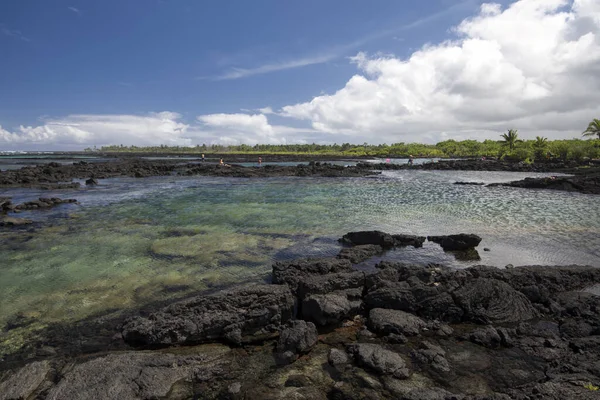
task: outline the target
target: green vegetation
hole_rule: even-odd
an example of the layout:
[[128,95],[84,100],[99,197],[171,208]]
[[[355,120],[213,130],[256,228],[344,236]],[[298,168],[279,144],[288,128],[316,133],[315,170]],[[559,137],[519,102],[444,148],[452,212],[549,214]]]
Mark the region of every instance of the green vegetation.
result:
[[563,160],[593,158],[600,158],[600,139],[584,140],[576,139],[551,141],[543,137],[538,137],[534,140],[519,140],[513,130],[515,136],[507,134],[503,134],[510,139],[500,141],[486,140],[482,142],[471,140],[458,141],[452,140],[443,141],[434,145],[417,143],[403,143],[372,145],[365,143],[361,145],[353,145],[348,143],[328,145],[313,144],[291,145],[257,145],[253,146],[245,145],[234,146],[212,145],[199,145],[194,147],[166,146],[145,147],[131,146],[106,146],[101,148],[100,152],[154,154],[174,154],[198,156],[203,153],[208,156],[212,154],[277,155],[337,156],[354,157],[374,157],[385,158],[389,157],[406,158],[411,154],[417,157],[439,158],[466,157],[497,157],[531,162],[548,158],[559,158]]
[[511,129],[510,129],[507,134],[503,134],[501,135],[507,145],[508,145],[510,150],[513,151],[517,143],[521,143],[523,141],[518,139],[518,137],[517,130]]
[[[506,133],[501,135],[502,141],[486,140],[482,142],[474,140],[456,141],[452,139],[435,144],[409,143],[401,143],[373,145],[366,143],[359,145],[349,143],[326,145],[313,143],[309,144],[271,145],[266,144],[227,146],[215,144],[208,146],[204,144],[191,147],[174,146],[170,147],[165,145],[149,147],[114,145],[101,147],[100,152],[155,154],[208,155],[214,154],[263,155],[296,155],[319,156],[370,157],[388,158],[389,157],[406,158],[410,155],[429,158],[476,157],[495,157],[518,161],[530,162],[553,158],[581,161],[587,158],[600,158],[600,119],[593,119],[582,136],[590,136],[592,140],[582,140],[578,139],[549,141],[544,137],[537,136],[535,140],[520,140],[516,129],[511,129]],[[88,148],[84,151],[98,151],[94,145],[94,149]]]

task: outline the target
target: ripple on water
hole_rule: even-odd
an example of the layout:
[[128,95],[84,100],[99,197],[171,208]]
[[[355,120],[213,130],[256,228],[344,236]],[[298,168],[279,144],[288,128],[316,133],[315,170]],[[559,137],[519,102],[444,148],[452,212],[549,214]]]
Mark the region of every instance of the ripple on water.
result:
[[426,234],[478,233],[484,238],[479,248],[488,247],[492,251],[480,253],[481,261],[462,262],[429,242],[421,249],[406,248],[387,253],[387,259],[424,264],[443,263],[459,268],[475,264],[502,266],[509,264],[587,264],[600,266],[600,197],[552,191],[453,185],[458,180],[489,182],[521,179],[528,174],[451,171],[387,171],[377,177],[340,179],[318,178],[284,178],[250,179],[201,177],[185,178],[162,177],[143,179],[122,178],[100,181],[100,186],[71,191],[49,192],[22,189],[2,192],[22,202],[41,196],[73,197],[81,201],[81,206],[70,205],[36,214],[45,224],[34,233],[24,231],[0,242],[0,327],[20,313],[38,324],[67,319],[77,319],[107,310],[140,306],[150,301],[174,298],[222,284],[267,279],[273,261],[307,256],[332,256],[339,251],[338,238],[348,231],[376,229],[393,233]]

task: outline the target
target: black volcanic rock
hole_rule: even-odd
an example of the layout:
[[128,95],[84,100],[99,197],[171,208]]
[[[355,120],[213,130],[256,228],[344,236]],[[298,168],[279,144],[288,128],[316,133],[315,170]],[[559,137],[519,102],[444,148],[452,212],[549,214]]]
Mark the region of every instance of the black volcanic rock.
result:
[[428,236],[426,240],[437,243],[446,251],[462,251],[474,248],[474,247],[478,246],[482,239],[482,238],[477,235],[473,234],[465,234],[461,233],[461,234],[438,236]]
[[288,287],[284,285],[253,285],[225,291],[214,295],[197,297],[172,304],[146,317],[138,317],[131,320],[123,326],[122,333],[125,341],[133,345],[146,345],[157,346],[200,343],[208,341],[223,340],[237,344],[257,338],[270,337],[276,335],[282,325],[293,317],[294,299]]
[[425,241],[425,237],[410,235],[396,234],[394,235],[379,231],[360,231],[356,232],[350,232],[344,235],[340,240],[340,242],[349,244],[354,246],[365,245],[375,245],[380,246],[385,249],[388,249],[397,246],[407,246],[422,247],[423,242]]

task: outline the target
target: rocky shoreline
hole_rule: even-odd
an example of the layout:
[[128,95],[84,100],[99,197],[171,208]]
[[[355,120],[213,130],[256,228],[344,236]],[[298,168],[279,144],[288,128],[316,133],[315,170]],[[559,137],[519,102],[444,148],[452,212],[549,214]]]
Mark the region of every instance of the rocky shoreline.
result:
[[[134,158],[123,158],[110,162],[93,163],[82,161],[66,164],[53,163],[0,172],[0,188],[31,187],[46,189],[71,189],[80,187],[80,183],[72,180],[85,180],[85,185],[96,185],[98,179],[102,179],[126,176],[139,178],[155,176],[213,176],[249,178],[295,176],[336,177],[357,177],[373,175],[388,170],[453,170],[476,171],[539,172],[556,172],[573,174],[575,176],[548,178],[530,178],[517,182],[494,184],[489,186],[506,186],[573,191],[592,194],[600,194],[600,167],[581,166],[576,163],[549,163],[527,164],[494,160],[448,160],[414,165],[385,163],[379,164],[360,162],[355,166],[345,166],[312,160],[308,165],[286,166],[265,165],[261,167],[246,167],[234,164],[219,165],[215,163],[186,163],[179,160],[146,160]],[[459,182],[463,184],[472,184],[467,182]]]
[[[425,240],[435,241],[447,251],[475,249],[481,239],[474,235],[416,237],[375,232],[350,232],[339,240],[347,246],[334,258],[303,259],[274,263],[271,283],[241,285],[211,294],[194,296],[120,321],[97,320],[112,344],[94,352],[65,354],[43,342],[24,352],[25,366],[9,363],[0,368],[0,399],[70,399],[81,398],[106,399],[413,399],[597,399],[600,377],[600,297],[581,290],[600,283],[600,268],[580,266],[527,266],[503,269],[481,266],[458,270],[438,265],[421,266],[381,262],[373,273],[356,270],[354,265],[394,247],[422,245]],[[65,342],[84,342],[91,339],[76,334]]]

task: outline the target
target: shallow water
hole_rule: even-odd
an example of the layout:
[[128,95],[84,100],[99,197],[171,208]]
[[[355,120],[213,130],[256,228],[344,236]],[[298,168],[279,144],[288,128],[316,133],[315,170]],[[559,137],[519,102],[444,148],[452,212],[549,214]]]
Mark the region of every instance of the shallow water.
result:
[[543,175],[526,173],[443,171],[389,171],[375,177],[339,179],[323,178],[272,178],[254,179],[199,177],[186,178],[162,177],[141,179],[125,178],[101,180],[98,187],[56,192],[21,189],[0,191],[0,196],[12,196],[15,203],[41,197],[78,198],[80,205],[67,204],[48,211],[24,212],[19,216],[35,220],[37,225],[26,230],[0,233],[0,327],[6,327],[0,342],[0,353],[18,347],[24,338],[51,322],[75,320],[110,310],[142,306],[148,302],[178,297],[200,290],[231,283],[268,279],[272,261],[311,255],[334,255],[341,249],[336,240],[348,231],[377,229],[388,232],[424,235],[461,233],[476,233],[483,237],[480,249],[481,261],[460,262],[434,244],[426,243],[422,249],[404,248],[386,254],[385,258],[422,264],[441,263],[461,268],[476,264],[485,264],[501,267],[507,264],[524,265],[588,264],[600,267],[600,197],[553,191],[454,185],[453,181],[501,182]]

